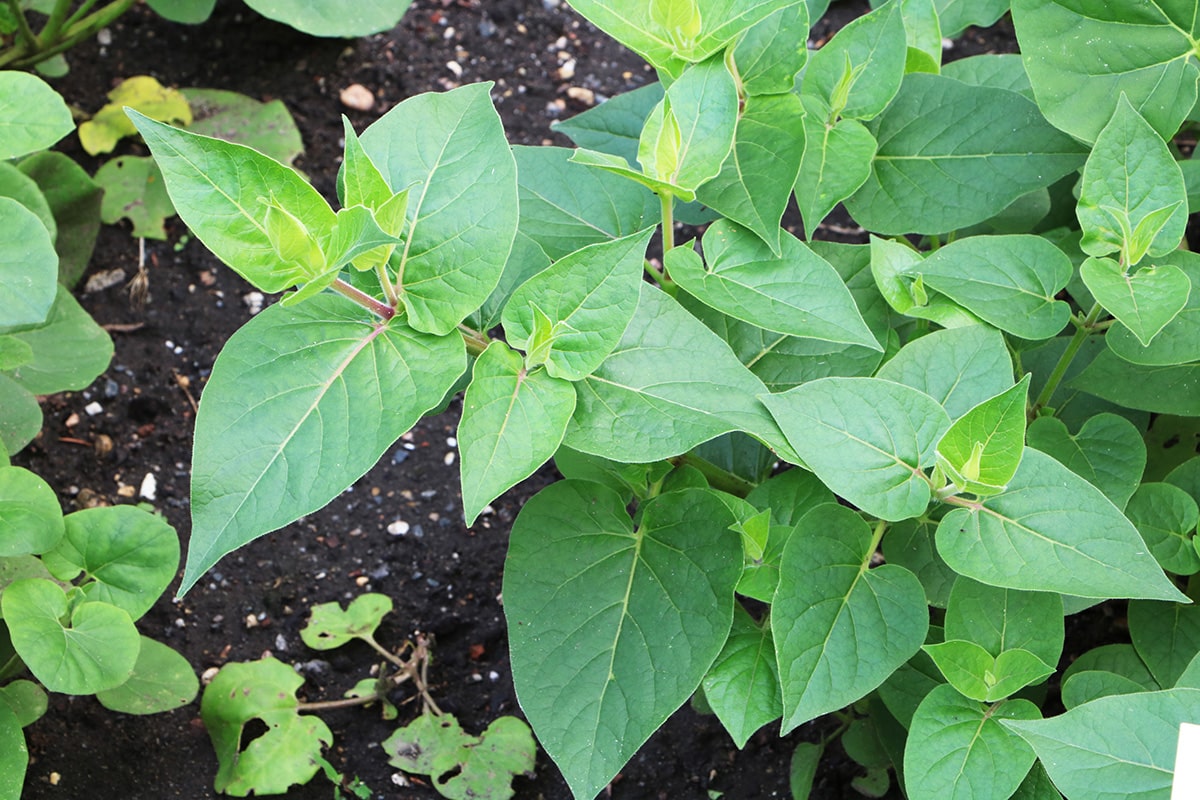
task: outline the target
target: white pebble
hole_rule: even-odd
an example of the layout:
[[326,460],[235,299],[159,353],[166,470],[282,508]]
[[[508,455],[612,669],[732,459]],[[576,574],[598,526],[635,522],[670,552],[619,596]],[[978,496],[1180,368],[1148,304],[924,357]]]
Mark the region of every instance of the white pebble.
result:
[[243,296],[243,302],[248,308],[252,315],[259,313],[262,309],[265,298],[261,292],[253,291]]
[[153,473],[148,472],[144,477],[139,492],[139,497],[152,501],[156,499],[157,483],[156,478]]
[[446,445],[449,447],[457,447],[457,439],[454,437],[448,437],[446,440]]
[[446,63],[446,68],[454,74],[456,78],[461,78],[463,71],[462,66],[456,61],[452,60]]
[[102,413],[103,409],[102,405],[95,401],[94,401],[85,406],[84,411],[90,416],[95,416]]
[[387,530],[389,534],[396,535],[406,535],[410,529],[410,524],[403,520],[396,520],[388,525]]
[[445,465],[449,466],[453,464],[455,460],[455,453],[452,451],[446,453],[443,460]]

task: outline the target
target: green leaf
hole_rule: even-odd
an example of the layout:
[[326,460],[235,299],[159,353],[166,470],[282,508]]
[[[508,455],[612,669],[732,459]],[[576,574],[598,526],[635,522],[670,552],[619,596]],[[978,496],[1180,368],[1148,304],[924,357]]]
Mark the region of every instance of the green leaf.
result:
[[922,254],[906,244],[870,236],[870,267],[880,294],[893,309],[910,317],[931,320],[946,328],[953,328],[978,325],[981,320],[944,296],[926,289],[921,271]]
[[808,55],[806,43],[810,21],[807,4],[797,3],[778,10],[747,29],[734,47],[733,57],[744,92],[750,97],[777,95],[791,92],[797,75],[805,65]]
[[21,467],[5,466],[0,468],[0,557],[43,553],[55,546],[64,534],[63,515],[55,492],[48,484],[35,474]]
[[143,636],[132,676],[118,687],[97,693],[97,700],[108,709],[129,714],[151,714],[170,710],[189,704],[195,697],[199,688],[199,682],[188,661],[174,649],[153,639]]
[[323,237],[333,226],[335,217],[325,200],[294,170],[243,145],[235,144],[175,129],[130,110],[129,114],[152,152],[177,212],[190,229],[215,255],[263,292],[278,292],[314,276],[281,264],[265,223],[266,212],[258,198],[273,200],[305,229]]
[[[645,174],[661,181],[692,191],[718,174],[731,150],[738,121],[739,103],[737,87],[722,56],[716,55],[700,63],[688,67],[678,79],[670,85],[662,102],[651,114],[639,146],[638,158]],[[656,132],[661,143],[663,137],[671,140],[670,157],[664,161],[660,158],[648,159],[655,151],[652,146]]]
[[525,349],[530,353],[534,326],[534,307],[539,308],[557,329],[546,360],[546,370],[555,378],[579,382],[593,373],[617,346],[637,307],[646,248],[653,230],[647,229],[630,236],[589,245],[561,259],[528,280],[514,292],[504,310],[503,323],[507,340],[515,344],[527,342]]
[[[1173,6],[1158,2],[1113,8],[1102,0],[1051,0],[1012,0],[1012,14],[1025,65],[1042,111],[1055,126],[1087,142],[1095,141],[1124,95],[1162,138],[1171,138],[1196,102],[1198,69],[1192,52],[1199,29],[1190,3]],[[1104,53],[1102,58],[1080,59],[1083,52]],[[1136,36],[1137,48],[1126,46]]]
[[984,28],[990,27],[1009,10],[1010,0],[935,0],[936,7],[941,24],[943,36],[955,38],[969,26]]
[[576,396],[572,385],[542,369],[526,370],[520,355],[501,342],[493,342],[475,362],[472,383],[468,386],[463,402],[462,416],[458,429],[463,506],[467,524],[472,525],[485,506],[546,462],[558,448],[576,403]]
[[9,377],[32,394],[49,394],[67,390],[81,390],[87,388],[109,365],[113,352],[113,344],[107,332],[96,323],[65,287],[60,285],[45,321],[39,325],[11,331],[7,336],[27,346],[32,353],[32,360],[8,372]]
[[1116,673],[1097,670],[1081,670],[1073,673],[1061,683],[1061,696],[1064,707],[1068,710],[1100,698],[1114,695],[1139,693],[1145,691],[1145,687],[1130,679]]
[[823,745],[810,742],[799,742],[793,751],[789,766],[789,788],[794,800],[808,800],[811,792],[824,749]]
[[619,495],[596,483],[563,481],[542,490],[525,504],[513,526],[503,588],[515,686],[520,703],[538,738],[560,768],[577,797],[596,795],[656,729],[692,694],[725,644],[732,620],[733,590],[742,566],[739,539],[726,528],[735,520],[722,502],[708,490],[689,490],[661,495],[642,506],[640,525],[635,528]]
[[[750,229],[779,255],[780,222],[790,197],[805,147],[805,110],[797,96],[788,93],[748,97],[738,120],[733,145],[718,174],[697,189],[697,200],[726,217]],[[799,4],[792,9],[803,9]]]
[[16,716],[18,722],[21,727],[27,727],[42,717],[48,709],[48,697],[44,689],[33,681],[19,679],[10,681],[0,688],[0,705],[7,705]]
[[919,706],[914,716],[904,757],[904,772],[907,792],[911,797],[965,798],[996,798],[1012,796],[1034,763],[1035,754],[1029,745],[1001,724],[1008,720],[1036,720],[1041,716],[1036,706],[1025,700],[1010,700],[988,707],[960,695],[951,685],[935,687]]
[[[943,66],[941,74],[971,85],[1006,89],[1021,94],[1031,100],[1035,98],[1019,54],[986,54],[957,59]],[[1007,8],[1010,0],[994,0]],[[968,4],[966,0],[949,0],[964,5]],[[943,18],[941,21],[944,26],[947,21]],[[936,0],[940,3],[946,0]]]
[[4,589],[0,602],[14,648],[33,674],[48,690],[68,694],[91,694],[120,685],[132,674],[140,647],[139,635],[128,613],[121,609],[103,602],[86,602],[70,607],[64,590],[51,581],[39,578],[25,578],[13,582]]
[[1042,452],[1028,448],[1006,492],[949,512],[939,525],[936,537],[938,551],[954,571],[990,585],[1099,598],[1126,597],[1177,599],[1181,597],[1151,556],[1136,529],[1100,491]]
[[322,37],[354,38],[389,30],[395,26],[410,4],[411,0],[361,0],[350,7],[330,2],[312,2],[308,0],[247,0],[247,5],[264,16],[284,23],[307,34]]
[[100,218],[106,224],[116,224],[122,219],[128,219],[132,225],[132,236],[162,240],[166,240],[165,220],[177,213],[159,167],[152,157],[120,156],[105,162],[96,173],[95,182],[103,191],[100,209]]
[[1200,607],[1178,603],[1136,601],[1130,603],[1128,613],[1130,634],[1134,647],[1161,687],[1174,686],[1200,648]]
[[1165,482],[1181,488],[1200,504],[1200,456],[1195,456],[1171,470],[1164,478]]
[[59,257],[59,282],[70,289],[75,285],[84,272],[91,257],[100,227],[100,212],[103,190],[76,162],[64,154],[52,151],[37,153],[26,158],[18,164],[18,168],[36,182],[52,211],[57,229],[55,248]]
[[57,238],[56,222],[46,199],[37,183],[12,164],[0,162],[0,196],[14,200],[36,215],[49,234],[52,242]]
[[426,411],[436,406],[465,369],[465,349],[460,335],[438,337],[412,330],[400,316],[386,322],[365,319],[361,309],[337,295],[323,295],[295,308],[272,306],[255,317],[229,340],[215,364],[197,420],[192,483],[193,528],[182,591],[186,590],[225,553],[323,506],[376,463],[382,453]]
[[371,638],[385,616],[393,610],[391,597],[376,593],[367,593],[357,597],[343,610],[338,602],[323,603],[313,606],[309,621],[301,630],[301,638],[308,647],[321,651],[335,649],[356,638],[367,639]]
[[1005,89],[967,85],[943,76],[913,73],[906,76],[900,90],[886,110],[867,127],[880,145],[867,183],[845,202],[848,211],[861,226],[881,234],[942,233],[971,225],[994,216],[1027,192],[1050,185],[1082,165],[1084,149],[1069,137],[1049,127],[1032,101]]
[[945,563],[937,553],[934,543],[934,535],[937,523],[932,521],[906,520],[892,526],[883,540],[882,551],[887,562],[907,568],[916,575],[924,588],[928,605],[944,609],[957,576]]
[[652,110],[664,96],[662,83],[655,82],[629,92],[619,94],[607,101],[570,118],[552,123],[552,130],[568,137],[579,147],[619,156],[629,163],[636,160],[640,135],[645,121]]
[[664,263],[673,280],[704,303],[745,322],[782,333],[844,344],[857,344],[881,350],[840,277],[831,265],[790,234],[782,234],[782,257],[775,257],[762,241],[745,229],[731,223],[719,221],[709,227],[703,239],[707,267],[694,250],[686,246],[673,249],[665,256]]
[[163,518],[132,506],[114,506],[79,510],[65,517],[65,534],[56,547],[42,556],[47,568],[60,580],[73,580],[82,572],[89,581],[81,586],[85,598],[118,606],[136,620],[143,616],[153,605],[175,576],[179,561],[179,541],[176,532]]
[[998,494],[1004,490],[1017,469],[1024,451],[1026,404],[1030,377],[1027,373],[1018,384],[976,406],[954,422],[942,437],[937,446],[937,462],[960,490],[982,495]]
[[647,464],[633,464],[616,462],[596,456],[579,452],[561,445],[554,455],[555,466],[564,478],[590,481],[601,484],[621,495],[628,504],[633,498],[646,499],[648,485],[661,479],[671,468],[668,462],[658,462]]
[[442,94],[424,93],[401,102],[363,132],[360,143],[394,190],[411,186],[407,205],[408,239],[393,257],[411,327],[426,333],[447,334],[488,298],[500,279],[514,239],[518,218],[516,167],[499,118],[490,100],[490,83],[465,86]]
[[929,287],[946,295],[992,325],[1022,338],[1036,340],[1050,338],[1063,329],[1070,319],[1069,304],[1054,298],[1066,285],[1072,274],[1072,263],[1064,253],[1044,238],[1030,235],[970,237],[958,240],[937,250],[916,267]]
[[1148,347],[1157,336],[1186,307],[1192,282],[1180,268],[1169,265],[1145,267],[1130,274],[1126,273],[1117,262],[1110,259],[1089,258],[1081,267],[1082,279],[1097,301],[1132,332],[1143,347]]
[[876,544],[869,526],[855,512],[843,506],[828,504],[819,506],[801,518],[782,555],[779,586],[772,604],[771,625],[779,665],[784,711],[784,734],[809,720],[852,703],[872,691],[921,647],[929,623],[924,591],[913,574],[892,564],[869,568]]
[[934,331],[908,343],[878,370],[876,377],[907,385],[928,395],[938,402],[952,419],[959,419],[972,408],[1012,387],[1012,362],[1002,334],[989,326],[975,325]]
[[158,14],[170,21],[188,24],[197,24],[206,21],[212,13],[216,0],[147,0],[147,4]]
[[731,430],[744,430],[776,449],[787,446],[776,424],[757,398],[766,387],[739,362],[726,344],[664,293],[643,282],[638,308],[620,343],[595,373],[576,385],[577,405],[563,442],[571,448],[619,461],[639,463],[671,457]]
[[1131,497],[1125,513],[1137,528],[1151,552],[1165,570],[1180,575],[1190,575],[1200,571],[1200,554],[1194,545],[1194,536],[1200,517],[1200,506],[1186,491],[1168,483],[1143,483]]
[[1077,213],[1083,232],[1081,247],[1087,254],[1098,257],[1119,251],[1126,267],[1136,266],[1145,255],[1162,256],[1177,248],[1184,234],[1187,215],[1186,189],[1181,171],[1163,140],[1122,96],[1111,119],[1101,132],[1084,167]]
[[979,645],[993,657],[1008,651],[1022,649],[1047,664],[1057,664],[1062,653],[1064,640],[1064,628],[1061,598],[1055,594],[998,588],[960,576],[951,590],[945,618],[946,639],[969,641]]
[[934,462],[934,447],[951,423],[943,409],[931,397],[904,385],[873,378],[827,378],[804,384],[785,393],[762,397],[802,461],[837,494],[876,517],[896,521],[922,514],[931,500],[931,487],[922,470]]
[[20,722],[11,708],[0,701],[0,798],[21,798],[29,757],[27,746]]
[[1070,386],[1122,406],[1164,414],[1192,417],[1200,416],[1200,364],[1194,363],[1171,366],[1147,366],[1131,364],[1107,350],[1101,352],[1079,375],[1069,382]]
[[[332,744],[333,734],[320,717],[298,714],[299,701],[294,693],[305,681],[291,666],[271,657],[254,662],[231,663],[223,666],[205,690],[201,704],[201,717],[212,741],[220,765],[213,785],[216,791],[238,796],[286,793],[291,785],[307,783],[318,771],[323,746]],[[256,719],[266,725],[266,731],[242,748],[242,740],[247,723]]]
[[513,153],[516,160],[520,203],[520,232],[531,239],[552,259],[557,260],[587,245],[624,237],[653,226],[660,211],[659,201],[644,188],[600,170],[590,169],[569,160],[572,152],[566,148],[513,146]]
[[1193,721],[1200,698],[1200,691],[1193,689],[1170,690],[1104,697],[1077,707],[1059,716],[1044,720],[1004,722],[1005,727],[1018,733],[1033,747],[1057,788],[1070,798],[1088,798],[1092,800],[1126,800],[1131,797],[1167,797],[1170,793],[1180,723]]
[[15,200],[0,196],[0,214],[5,220],[4,239],[0,241],[0,310],[0,327],[38,324],[45,320],[54,300],[57,288],[58,260],[50,234],[37,215]]
[[804,119],[804,151],[795,185],[795,193],[804,224],[806,238],[812,239],[819,225],[838,203],[849,197],[863,185],[871,175],[872,163],[877,151],[876,140],[864,125],[856,119],[842,119],[830,121],[831,111],[824,99],[803,95]]
[[818,97],[830,106],[834,115],[848,119],[867,120],[874,118],[885,108],[899,90],[903,76],[907,51],[905,30],[899,2],[894,2],[855,19],[837,32],[827,44],[812,54],[804,73],[801,89],[803,94]]
[[248,146],[281,163],[290,165],[303,150],[300,132],[282,100],[277,99],[264,103],[235,92],[213,89],[190,88],[182,90],[191,108],[193,119],[187,130],[197,133]]
[[438,793],[450,800],[507,800],[514,795],[509,776],[532,775],[535,764],[536,746],[527,725],[516,717],[506,716],[495,719],[478,738],[466,733],[452,715],[423,714],[411,723],[397,730],[382,743],[391,765],[409,773],[429,775]]
[[1054,672],[1054,668],[1026,650],[1020,649],[1005,650],[997,657],[973,641],[951,640],[937,645],[927,645],[924,649],[930,655],[950,684],[965,697],[982,702],[995,702],[1007,698],[1024,687],[1042,681]]
[[702,682],[705,697],[740,750],[760,727],[780,717],[783,711],[774,646],[770,628],[756,623],[739,603],[734,606],[733,627],[723,649]]
[[0,438],[6,451],[10,453],[17,453],[36,436],[41,429],[43,420],[41,409],[35,396],[4,374],[0,372],[0,405],[5,411],[0,417]]
[[[1200,360],[1200,273],[1200,255],[1184,251],[1176,251],[1154,261],[1161,271],[1168,267],[1182,271],[1187,277],[1190,286],[1178,285],[1176,297],[1165,297],[1163,302],[1170,304],[1177,301],[1177,296],[1186,296],[1186,304],[1161,330],[1149,345],[1143,345],[1136,331],[1118,322],[1104,335],[1104,340],[1110,349],[1126,361],[1149,366],[1167,366]],[[1143,270],[1135,274],[1134,279],[1143,274]]]
[[393,191],[365,151],[349,119],[344,114],[342,118],[345,142],[344,155],[337,177],[338,197],[344,207],[360,205],[373,209],[377,209],[392,198]]
[[[916,711],[922,701],[933,689],[945,683],[944,678],[925,650],[919,650],[908,662],[897,669],[878,689],[877,693],[887,709],[905,729],[909,729]],[[930,626],[927,643],[932,644],[942,640],[942,629]]]
[[780,8],[793,4],[784,0],[697,0],[688,4],[700,15],[700,29],[681,37],[681,31],[664,25],[673,15],[655,17],[657,13],[662,14],[655,1],[632,5],[616,0],[577,0],[571,7],[603,31],[659,68],[666,68],[673,74],[678,74],[679,60],[699,61],[721,50],[740,33]]
[[1154,678],[1132,644],[1123,643],[1098,646],[1087,651],[1074,660],[1064,673],[1063,678],[1064,682],[1077,673],[1088,671],[1101,671],[1114,673],[1133,682],[1139,686],[1139,690],[1154,691],[1163,688]]
[[907,50],[905,72],[922,71],[936,74],[940,72],[943,47],[943,36],[939,19],[938,3],[933,0],[903,0],[900,4],[906,34]]
[[61,96],[40,78],[25,72],[7,70],[0,74],[0,160],[6,160],[49,148],[74,129],[72,116]]
[[1122,417],[1106,413],[1090,418],[1076,434],[1072,435],[1062,421],[1053,417],[1041,417],[1033,421],[1027,431],[1027,442],[1029,446],[1046,453],[1103,492],[1108,499],[1120,509],[1124,508],[1140,482],[1146,463],[1146,449],[1140,433],[1134,425]]
[[637,169],[633,168],[624,157],[586,149],[578,148],[572,154],[569,162],[599,169],[609,173],[623,177],[635,182],[661,196],[672,196],[684,202],[692,202],[695,198],[695,192],[672,183],[647,176]]

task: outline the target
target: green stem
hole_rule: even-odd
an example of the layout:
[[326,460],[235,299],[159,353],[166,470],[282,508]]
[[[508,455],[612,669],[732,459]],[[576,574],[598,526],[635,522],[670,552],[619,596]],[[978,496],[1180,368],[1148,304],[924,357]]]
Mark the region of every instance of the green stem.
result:
[[380,261],[376,266],[376,272],[382,289],[389,305],[395,308],[399,306],[399,297],[387,273],[386,262]]
[[49,22],[35,42],[30,45],[17,46],[4,53],[0,53],[0,67],[27,68],[68,50],[80,41],[93,35],[99,30],[109,25],[132,7],[136,0],[117,0],[102,8],[54,33],[53,39],[46,34],[51,24]]
[[1097,302],[1078,326],[1073,336],[1050,375],[1046,383],[1030,409],[1028,417],[1031,421],[1036,418],[1040,410],[1047,406],[1064,377],[1075,357],[1094,328],[1096,321],[1103,309]]
[[385,321],[392,319],[396,314],[396,308],[386,304],[360,290],[348,283],[343,278],[338,278],[331,287],[336,291],[350,299],[359,305],[367,309]]
[[473,356],[477,357],[482,354],[490,344],[491,340],[484,333],[475,330],[461,323],[458,327],[466,346],[468,352]]
[[675,247],[674,234],[673,203],[674,199],[672,195],[664,192],[659,195],[662,211],[662,229],[663,251],[664,255]]
[[868,563],[869,565],[870,555],[875,553],[878,549],[884,534],[886,532],[888,524],[886,520],[878,520],[875,526],[872,539],[869,547],[867,551],[868,555]]
[[68,15],[70,4],[69,0],[57,0],[54,5],[44,26],[38,36],[39,45],[56,42],[64,21]]
[[7,3],[18,24],[18,38],[23,42],[25,47],[33,48],[37,48],[37,37],[32,30],[24,13],[21,8],[18,0],[7,0]]
[[64,27],[71,27],[82,19],[95,5],[98,0],[86,0],[65,20]]
[[743,498],[747,496],[757,485],[704,459],[691,453],[687,453],[669,460],[676,466],[685,465],[690,466],[700,471],[705,477],[712,488]]

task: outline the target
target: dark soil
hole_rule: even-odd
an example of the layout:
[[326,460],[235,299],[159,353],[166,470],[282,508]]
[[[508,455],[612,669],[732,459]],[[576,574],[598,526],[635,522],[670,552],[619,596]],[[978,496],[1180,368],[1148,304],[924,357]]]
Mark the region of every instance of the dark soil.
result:
[[[382,591],[396,602],[378,637],[396,647],[419,631],[433,636],[432,695],[470,731],[479,732],[500,715],[520,713],[513,690],[499,593],[508,529],[522,502],[555,476],[548,468],[493,504],[496,511],[468,530],[462,523],[455,448],[456,410],[422,421],[367,475],[327,508],[228,556],[180,602],[165,596],[140,623],[143,632],[181,650],[197,671],[270,655],[303,666],[305,700],[335,699],[369,673],[375,659],[365,645],[321,653],[308,650],[298,636],[312,605]],[[567,94],[568,86],[589,89],[599,100],[655,80],[646,66],[553,0],[417,0],[395,31],[354,41],[313,39],[257,17],[239,2],[221,0],[212,21],[197,27],[171,25],[139,6],[112,27],[110,44],[87,43],[68,54],[73,71],[56,86],[72,105],[93,113],[120,79],[148,73],[167,85],[235,90],[261,100],[282,98],[301,129],[307,151],[296,163],[331,200],[341,147],[340,114],[346,113],[359,131],[406,96],[480,80],[495,80],[494,98],[513,144],[567,143],[550,133],[549,122],[587,107]],[[195,404],[222,343],[251,316],[245,298],[253,290],[217,261],[174,219],[167,242],[146,241],[151,300],[136,306],[123,285],[80,297],[86,309],[113,333],[117,352],[110,368],[88,391],[45,398],[46,425],[40,437],[15,459],[55,486],[67,511],[96,504],[134,503],[145,474],[157,477],[156,506],[187,541],[190,444]],[[175,712],[140,718],[109,713],[91,698],[53,696],[49,714],[26,731],[32,756],[25,798],[154,800],[212,798],[216,761],[195,702]],[[683,707],[643,748],[610,787],[613,798],[788,797],[788,760],[797,741],[818,739],[828,725],[818,721],[781,740],[769,725],[739,752],[715,718]],[[400,720],[386,723],[374,709],[342,709],[321,714],[336,735],[328,758],[340,772],[361,778],[379,798],[436,798],[436,791],[388,766],[379,742],[420,711],[410,695],[399,692]],[[124,228],[104,228],[89,272],[137,270],[138,244]],[[515,781],[516,797],[558,800],[571,796],[555,766],[540,752],[535,776]],[[848,785],[859,769],[835,748],[826,757],[813,797],[858,797]],[[968,32],[951,53],[1013,50],[1011,26]],[[834,17],[813,28],[816,43],[868,7],[858,1],[835,4]],[[339,91],[356,82],[372,90],[377,103],[370,112],[350,111],[339,102]],[[328,799],[334,791],[320,776],[287,797]],[[62,147],[95,170],[73,138]],[[405,536],[387,533],[396,519],[410,524]],[[559,68],[574,58],[575,76],[562,79]],[[94,400],[104,409],[93,417],[83,411]]]

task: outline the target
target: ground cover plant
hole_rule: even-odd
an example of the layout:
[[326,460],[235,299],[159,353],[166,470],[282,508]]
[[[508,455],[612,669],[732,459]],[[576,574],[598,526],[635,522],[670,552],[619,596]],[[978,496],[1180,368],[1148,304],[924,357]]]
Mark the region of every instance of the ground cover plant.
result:
[[[1191,314],[1194,257],[1182,250],[1189,187],[1171,142],[1196,102],[1195,32],[1156,7],[1126,21],[1085,5],[1018,3],[1012,9],[1025,60],[992,56],[939,67],[941,37],[933,4],[891,3],[850,25],[810,57],[803,46],[810,9],[804,4],[653,4],[647,10],[579,2],[578,10],[657,67],[665,85],[622,96],[560,127],[581,149],[508,149],[483,85],[409,99],[357,137],[349,128],[337,213],[294,174],[255,153],[137,118],[184,220],[211,249],[263,291],[299,289],[233,337],[215,368],[198,416],[188,586],[223,554],[326,503],[373,464],[395,438],[459,387],[474,356],[459,432],[467,519],[550,457],[567,478],[529,501],[514,527],[504,592],[517,691],[528,719],[578,796],[595,796],[658,725],[698,689],[738,741],[778,718],[786,732],[824,713],[842,714],[842,745],[872,770],[864,787],[877,789],[893,769],[911,797],[1088,796],[1168,791],[1177,724],[1196,715],[1195,640],[1185,578],[1198,571],[1195,448],[1197,365]],[[1128,599],[1132,645],[1093,650],[1056,678],[1067,712],[1042,720],[1043,687],[1059,666],[1063,615],[1110,598]],[[792,192],[809,229],[841,201],[872,242],[854,247],[799,241],[777,225]],[[1134,27],[1159,33],[1153,65],[1096,64],[1081,76],[1079,49],[1103,42],[1118,54]],[[711,221],[698,242],[675,242],[674,217]],[[661,220],[662,260],[645,262],[646,247]],[[796,761],[799,778],[820,750],[806,747]],[[1115,729],[1131,741],[1092,740]]]

